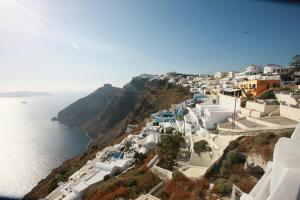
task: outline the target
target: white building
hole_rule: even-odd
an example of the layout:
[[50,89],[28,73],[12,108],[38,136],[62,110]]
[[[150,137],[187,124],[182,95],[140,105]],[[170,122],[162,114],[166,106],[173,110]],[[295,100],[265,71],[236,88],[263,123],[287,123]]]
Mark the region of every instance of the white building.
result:
[[[219,97],[218,101],[220,105],[220,108],[226,110],[230,110],[232,113],[235,109],[235,111],[240,111],[241,109],[241,99],[238,97],[232,96],[221,94],[219,94],[218,97]],[[227,91],[229,91],[234,94],[235,91],[236,93],[236,96],[238,96],[237,94],[239,91],[240,90],[233,89],[231,90],[227,89]]]
[[196,112],[202,116],[204,115],[204,110],[209,109],[215,109],[213,110],[219,109],[220,105],[219,107],[219,104],[196,104]]
[[264,67],[264,74],[278,74],[281,70],[281,66],[276,64],[268,64],[268,65]]
[[245,73],[250,75],[262,73],[263,72],[261,68],[255,65],[248,65],[245,69]]
[[214,77],[219,79],[225,77],[227,73],[225,72],[216,72],[214,76]]
[[240,104],[240,98],[236,97],[234,97],[222,94],[218,94],[218,98],[215,102],[219,104],[212,104],[214,103],[206,104],[205,102],[200,104],[196,104],[196,107],[193,111],[193,112],[197,118],[198,117],[199,121],[201,121],[204,128],[209,129],[215,129],[219,123],[222,123],[227,122],[229,117],[232,117],[234,111],[235,113],[240,112],[241,109]]
[[226,77],[229,78],[234,78],[236,73],[235,71],[229,71],[228,73],[227,71]]
[[184,134],[187,135],[196,135],[200,134],[200,128],[199,119],[196,112],[195,114],[195,110],[197,109],[188,108],[189,112],[188,114],[184,116]]
[[204,128],[209,129],[215,129],[219,123],[223,123],[228,121],[228,118],[232,116],[233,112],[229,110],[224,110],[217,108],[214,109],[212,108],[208,109],[206,109],[204,110],[204,114],[202,118],[202,123],[204,127]]
[[226,78],[234,78],[235,74],[235,72],[234,71],[230,71],[228,72],[216,72],[214,76],[214,78],[219,78],[217,79]]
[[169,79],[168,82],[171,83],[175,84],[176,83],[176,79],[172,77],[172,78]]
[[146,137],[146,142],[145,147],[147,151],[148,151],[155,148],[157,143],[158,143],[158,134],[152,134],[154,133],[150,134]]

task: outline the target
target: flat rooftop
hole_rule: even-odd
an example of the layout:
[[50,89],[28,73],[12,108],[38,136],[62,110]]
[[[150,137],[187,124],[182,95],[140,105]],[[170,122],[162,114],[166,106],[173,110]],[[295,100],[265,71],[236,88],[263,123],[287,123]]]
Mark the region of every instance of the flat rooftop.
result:
[[281,125],[293,125],[298,124],[298,122],[293,120],[288,119],[280,116],[265,116],[267,117],[262,117],[258,119],[260,120],[276,124]]

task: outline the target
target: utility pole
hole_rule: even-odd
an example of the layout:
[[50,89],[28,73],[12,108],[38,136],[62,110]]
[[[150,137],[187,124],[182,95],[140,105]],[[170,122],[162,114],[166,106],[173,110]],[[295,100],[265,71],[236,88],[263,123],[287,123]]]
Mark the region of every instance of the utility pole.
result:
[[236,115],[235,117],[236,109],[236,99],[237,101],[236,97],[235,95],[234,104],[234,110],[233,115],[232,126],[232,130],[235,125]]
[[184,127],[184,137],[186,135],[185,124],[185,119],[183,115]]
[[234,107],[232,121],[232,130],[234,128],[235,124],[235,120],[236,106],[236,92],[235,94],[234,103]]

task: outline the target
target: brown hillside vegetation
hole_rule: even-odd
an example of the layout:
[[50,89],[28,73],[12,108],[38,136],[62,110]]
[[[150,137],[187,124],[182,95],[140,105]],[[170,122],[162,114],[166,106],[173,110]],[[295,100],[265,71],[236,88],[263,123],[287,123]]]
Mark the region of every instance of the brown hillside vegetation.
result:
[[120,175],[109,179],[104,182],[95,184],[86,191],[82,199],[89,200],[99,200],[97,199],[106,200],[114,200],[121,197],[124,199],[134,199],[141,195],[141,194],[149,192],[152,188],[160,182],[160,179],[153,174],[147,167],[146,164],[153,158],[154,154],[150,154],[148,157],[139,164],[138,163],[135,167]]
[[194,181],[186,177],[181,173],[177,171],[173,173],[173,179],[169,181],[166,182],[160,195],[161,200],[178,200],[187,199],[196,200],[200,200],[204,199],[204,193],[208,188],[209,184],[206,178],[203,178],[199,180]]

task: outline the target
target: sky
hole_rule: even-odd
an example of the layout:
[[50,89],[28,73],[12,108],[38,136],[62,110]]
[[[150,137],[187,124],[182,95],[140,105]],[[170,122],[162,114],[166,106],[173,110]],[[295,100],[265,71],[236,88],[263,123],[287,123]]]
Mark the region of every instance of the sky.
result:
[[0,0],[0,91],[32,90],[53,92],[60,91],[92,91],[106,83],[111,83],[116,86],[121,87],[135,76],[143,73],[158,74],[173,71],[185,73],[213,73],[217,71],[228,71],[232,70],[241,71],[248,64],[264,65],[271,63],[286,65],[290,62],[292,56],[300,53],[299,23],[300,19],[300,4],[293,4],[271,3],[266,1],[242,0],[104,0]]

